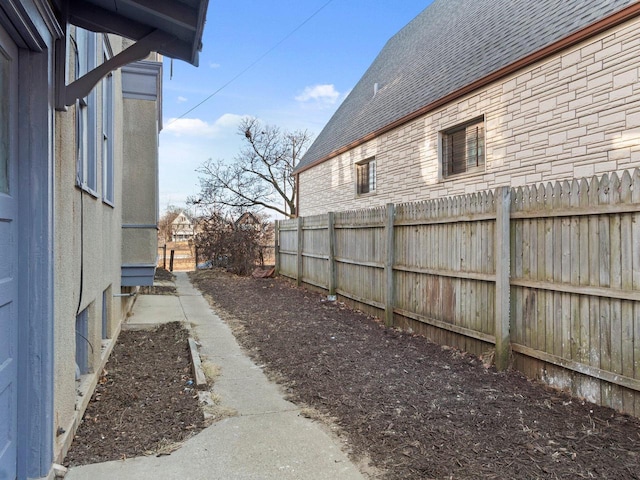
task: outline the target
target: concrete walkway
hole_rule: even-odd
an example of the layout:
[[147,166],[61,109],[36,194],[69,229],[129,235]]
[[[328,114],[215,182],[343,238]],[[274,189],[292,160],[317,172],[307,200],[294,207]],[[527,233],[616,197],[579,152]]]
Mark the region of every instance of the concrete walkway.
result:
[[142,457],[72,468],[65,478],[69,480],[136,480],[179,479],[184,480],[245,479],[328,479],[360,479],[364,478],[341,450],[340,442],[331,436],[318,424],[300,415],[299,408],[284,399],[278,387],[267,379],[260,367],[256,365],[243,353],[226,324],[212,311],[204,298],[190,283],[185,273],[176,273],[176,284],[179,296],[143,295],[138,298],[128,323],[135,325],[154,324],[166,321],[182,321],[190,324],[201,345],[200,352],[202,358],[220,367],[221,373],[211,390],[221,398],[221,405],[237,411],[237,415],[215,423],[187,441],[181,448],[168,456],[156,457]]

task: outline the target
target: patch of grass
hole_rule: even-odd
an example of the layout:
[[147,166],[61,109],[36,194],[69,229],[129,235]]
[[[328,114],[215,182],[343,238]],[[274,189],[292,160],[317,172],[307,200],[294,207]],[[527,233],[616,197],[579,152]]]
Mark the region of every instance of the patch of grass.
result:
[[200,398],[201,406],[206,424],[210,425],[225,418],[236,416],[238,414],[237,410],[221,405],[222,399],[218,394],[212,392],[202,392]]
[[220,376],[221,372],[221,368],[217,365],[209,361],[202,361],[202,369],[204,373],[208,383],[211,384]]

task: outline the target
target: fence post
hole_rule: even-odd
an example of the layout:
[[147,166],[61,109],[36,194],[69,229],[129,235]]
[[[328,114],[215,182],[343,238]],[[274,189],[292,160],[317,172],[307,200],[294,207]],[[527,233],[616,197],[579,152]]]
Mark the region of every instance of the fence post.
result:
[[496,319],[495,330],[496,344],[495,357],[495,365],[498,370],[505,370],[509,367],[510,345],[510,238],[510,203],[511,191],[510,187],[500,187],[496,189],[496,194],[495,263],[496,274],[495,301]]
[[163,247],[163,269],[167,270],[166,269],[167,251],[167,247],[166,242]]
[[172,273],[173,270],[174,256],[175,251],[176,250],[172,249],[170,251],[170,264],[169,269]]
[[198,249],[196,245],[194,245],[194,252],[195,268],[196,272],[198,269]]
[[303,273],[303,224],[303,217],[298,217],[297,220],[297,269],[296,282],[297,286],[301,286]]
[[327,215],[328,233],[328,246],[329,244],[328,259],[329,263],[328,268],[328,283],[329,295],[336,295],[336,279],[335,256],[335,241],[334,218],[334,213],[329,211]]
[[280,230],[280,224],[279,220],[275,220],[274,237],[274,252],[275,262],[274,275],[277,276],[279,275],[280,261],[280,244],[279,240]]
[[387,204],[386,223],[385,229],[386,231],[386,247],[387,245],[385,266],[386,288],[385,317],[385,326],[392,326],[394,322],[394,315],[393,311],[394,307],[394,277],[393,273],[394,259],[394,218],[395,210],[393,202]]

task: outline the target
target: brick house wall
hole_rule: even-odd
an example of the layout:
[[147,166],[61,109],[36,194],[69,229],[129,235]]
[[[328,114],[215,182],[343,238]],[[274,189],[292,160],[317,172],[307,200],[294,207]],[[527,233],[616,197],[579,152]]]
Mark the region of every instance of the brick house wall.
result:
[[[634,19],[569,49],[425,115],[299,174],[299,215],[306,216],[335,211],[375,207],[391,202],[400,203],[475,192],[504,185],[514,186],[581,177],[640,167],[640,82],[640,19]],[[439,132],[479,116],[485,116],[486,162],[484,171],[443,178],[439,153]],[[377,175],[376,192],[360,195],[356,193],[355,163],[375,156]]]

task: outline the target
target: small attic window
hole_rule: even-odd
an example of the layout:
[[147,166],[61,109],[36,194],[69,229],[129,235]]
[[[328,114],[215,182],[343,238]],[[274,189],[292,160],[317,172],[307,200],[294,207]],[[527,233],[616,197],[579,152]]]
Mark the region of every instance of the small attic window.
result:
[[485,163],[485,151],[484,118],[480,117],[448,129],[441,132],[442,160],[442,171],[444,177],[473,171],[484,167]]
[[375,157],[356,164],[356,173],[357,193],[358,195],[367,194],[376,191],[376,166]]

